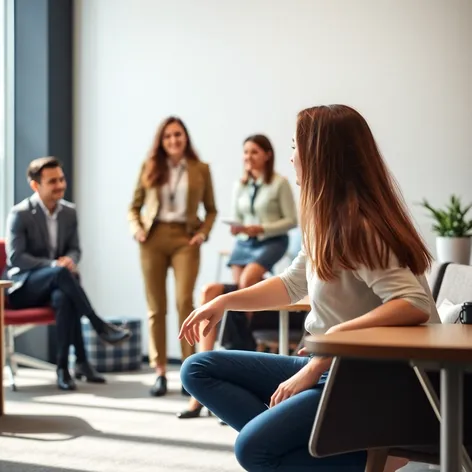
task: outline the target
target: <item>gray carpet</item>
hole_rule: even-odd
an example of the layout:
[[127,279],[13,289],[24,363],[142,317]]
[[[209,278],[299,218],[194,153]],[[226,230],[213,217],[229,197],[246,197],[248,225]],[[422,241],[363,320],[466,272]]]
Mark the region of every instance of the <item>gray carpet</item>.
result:
[[[80,383],[77,392],[63,394],[54,387],[54,373],[29,369],[20,369],[17,392],[6,391],[6,416],[0,419],[0,472],[155,472],[175,470],[181,472],[223,472],[242,471],[233,455],[233,445],[236,435],[229,427],[220,426],[214,416],[184,421],[176,419],[175,413],[185,407],[187,400],[181,396],[178,373],[175,369],[169,373],[169,386],[172,392],[164,398],[150,398],[148,390],[155,377],[147,368],[138,373],[107,375],[108,384],[99,386]],[[401,472],[424,472],[429,470],[427,465],[409,464]]]

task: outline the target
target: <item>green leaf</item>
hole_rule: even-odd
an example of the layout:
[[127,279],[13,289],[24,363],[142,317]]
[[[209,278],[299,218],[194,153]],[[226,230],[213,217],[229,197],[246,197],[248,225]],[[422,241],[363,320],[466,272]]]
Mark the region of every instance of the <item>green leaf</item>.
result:
[[463,237],[468,235],[472,230],[472,220],[466,220],[465,217],[468,212],[472,209],[472,203],[462,208],[461,200],[459,196],[452,194],[449,201],[445,206],[445,209],[434,208],[425,197],[419,204],[430,212],[430,216],[433,220],[432,230],[440,236],[453,237]]

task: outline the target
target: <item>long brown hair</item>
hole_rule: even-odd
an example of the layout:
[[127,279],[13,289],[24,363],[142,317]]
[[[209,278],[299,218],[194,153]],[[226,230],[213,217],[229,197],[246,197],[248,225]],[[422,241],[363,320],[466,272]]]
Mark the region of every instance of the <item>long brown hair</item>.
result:
[[163,185],[168,181],[169,175],[169,169],[167,159],[167,155],[163,147],[162,143],[165,131],[169,124],[176,123],[182,127],[187,139],[187,143],[184,154],[187,159],[196,160],[200,160],[193,147],[187,128],[181,119],[174,116],[170,116],[163,121],[159,126],[155,135],[152,145],[145,163],[143,172],[141,177],[143,186],[147,188]]
[[386,268],[393,252],[402,267],[409,267],[414,274],[423,274],[431,264],[432,257],[412,223],[398,187],[382,158],[366,120],[355,109],[342,105],[332,105],[305,109],[298,114],[296,130],[296,140],[301,166],[301,224],[304,245],[309,259],[321,280],[328,281],[335,279],[338,269],[356,270],[361,264],[371,269]]
[[[264,182],[267,184],[271,182],[274,174],[274,170],[275,154],[273,147],[269,139],[264,135],[260,134],[256,134],[248,137],[244,140],[243,145],[247,143],[247,142],[251,142],[255,144],[268,154],[269,157],[265,164],[264,173]],[[247,185],[249,180],[250,176],[249,172],[245,170],[241,182],[243,185]]]

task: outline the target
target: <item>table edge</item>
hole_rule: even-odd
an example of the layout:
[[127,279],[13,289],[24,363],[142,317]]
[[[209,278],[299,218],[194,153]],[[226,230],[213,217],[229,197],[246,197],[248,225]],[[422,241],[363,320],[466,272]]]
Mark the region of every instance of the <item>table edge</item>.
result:
[[255,310],[256,311],[305,311],[310,311],[312,307],[308,304],[302,303],[298,303],[294,304],[277,306],[267,309]]
[[472,363],[472,346],[469,348],[439,348],[407,346],[389,346],[369,345],[345,342],[330,341],[328,342],[312,339],[308,336],[305,340],[305,346],[310,353],[322,356],[343,357],[373,359],[392,360],[413,360],[460,363]]

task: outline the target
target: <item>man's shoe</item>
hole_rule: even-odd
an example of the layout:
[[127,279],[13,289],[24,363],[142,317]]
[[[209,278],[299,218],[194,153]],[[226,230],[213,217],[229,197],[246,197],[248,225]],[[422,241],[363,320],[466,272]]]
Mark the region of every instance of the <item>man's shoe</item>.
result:
[[160,396],[164,396],[167,392],[167,380],[165,376],[158,376],[155,382],[150,391],[151,396],[159,397]]
[[130,330],[126,328],[119,327],[112,324],[106,323],[102,331],[97,334],[101,339],[103,341],[109,344],[114,345],[120,344],[130,338],[132,334]]
[[81,363],[77,363],[75,367],[75,378],[81,381],[84,377],[86,381],[92,383],[106,383],[106,379],[100,374],[96,370],[89,362],[85,362]]
[[60,390],[69,391],[77,390],[76,389],[76,385],[67,368],[58,368],[57,371],[57,385]]

